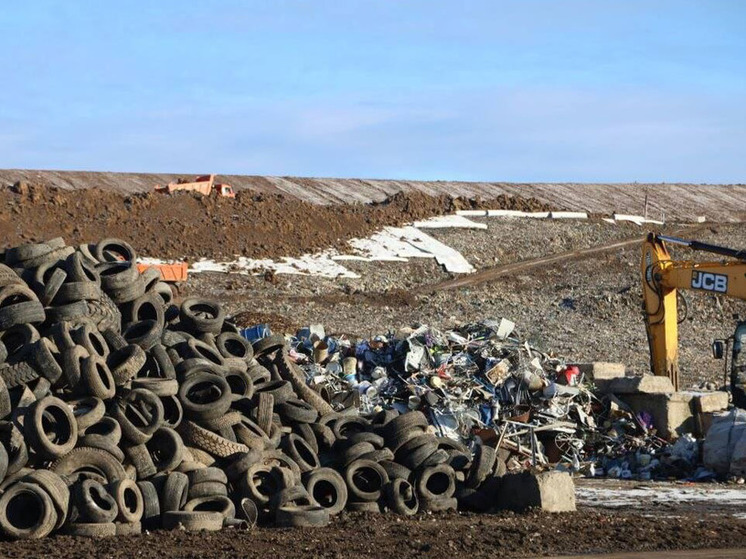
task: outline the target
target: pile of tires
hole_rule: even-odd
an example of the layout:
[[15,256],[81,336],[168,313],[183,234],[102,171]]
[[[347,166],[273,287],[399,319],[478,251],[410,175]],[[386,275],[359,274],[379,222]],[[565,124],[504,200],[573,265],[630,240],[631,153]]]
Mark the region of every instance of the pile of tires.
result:
[[304,374],[292,363],[283,337],[271,336],[250,344],[237,331],[218,303],[192,297],[176,306],[171,289],[152,268],[139,273],[134,249],[124,241],[109,238],[95,245],[68,246],[60,239],[5,250],[0,268],[0,532],[10,539],[41,538],[55,532],[85,536],[106,536],[158,529],[214,530],[259,521],[285,527],[322,526],[343,510],[374,512],[392,511],[403,515],[460,508],[487,509],[502,468],[492,448],[479,447],[475,455],[458,442],[434,437],[423,414],[384,411],[370,418],[337,413],[321,395],[307,386]]

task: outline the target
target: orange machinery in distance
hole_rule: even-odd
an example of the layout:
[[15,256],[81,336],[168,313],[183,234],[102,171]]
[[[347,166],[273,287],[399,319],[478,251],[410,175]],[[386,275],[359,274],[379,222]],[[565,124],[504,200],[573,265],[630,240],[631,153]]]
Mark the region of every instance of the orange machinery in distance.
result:
[[217,192],[221,197],[236,198],[235,192],[231,186],[227,184],[215,182],[215,174],[197,176],[194,181],[188,182],[181,179],[175,182],[172,182],[164,186],[160,185],[155,185],[155,191],[169,194],[176,191],[187,191],[198,192],[205,196],[210,195],[213,190]]
[[179,263],[165,264],[152,264],[138,263],[137,268],[140,273],[149,268],[154,268],[158,269],[161,275],[162,281],[169,283],[176,283],[186,281],[187,277],[188,265],[186,262],[177,262]]

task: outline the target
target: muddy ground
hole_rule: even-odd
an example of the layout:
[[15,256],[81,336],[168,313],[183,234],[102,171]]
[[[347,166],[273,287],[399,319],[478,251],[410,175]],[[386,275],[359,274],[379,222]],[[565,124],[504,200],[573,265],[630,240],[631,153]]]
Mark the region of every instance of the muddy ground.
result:
[[250,191],[239,192],[234,199],[188,193],[165,194],[152,192],[127,194],[97,189],[74,191],[47,188],[37,185],[23,183],[0,189],[0,236],[3,248],[62,236],[70,245],[95,241],[108,237],[128,238],[142,255],[170,259],[189,259],[205,258],[233,260],[237,256],[268,258],[298,255],[340,244],[351,238],[365,236],[387,225],[397,225],[462,209],[493,207],[530,211],[551,209],[535,200],[503,196],[489,201],[458,199],[443,195],[432,197],[417,193],[399,193],[373,205],[356,204],[321,206],[278,194],[260,194]]
[[0,557],[90,558],[137,558],[148,559],[183,558],[206,559],[289,557],[329,558],[401,558],[430,557],[436,559],[537,557],[551,555],[631,551],[741,547],[746,541],[746,521],[717,516],[699,518],[695,515],[678,517],[602,512],[581,510],[575,513],[553,515],[542,513],[484,515],[448,513],[428,514],[406,519],[392,515],[365,515],[361,513],[344,513],[324,529],[292,529],[258,528],[252,531],[225,530],[219,533],[156,532],[142,535],[96,540],[60,536],[33,542],[0,543]]

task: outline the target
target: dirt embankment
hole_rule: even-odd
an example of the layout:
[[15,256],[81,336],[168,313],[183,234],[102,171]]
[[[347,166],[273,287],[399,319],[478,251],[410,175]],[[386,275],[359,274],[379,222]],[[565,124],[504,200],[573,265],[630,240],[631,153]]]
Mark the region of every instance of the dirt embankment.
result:
[[[500,195],[532,197],[555,207],[606,214],[614,212],[629,214],[642,214],[647,200],[650,218],[691,222],[698,216],[706,216],[709,221],[733,221],[746,220],[746,184],[721,185],[713,184],[629,183],[607,184],[573,183],[522,183],[396,180],[349,178],[311,178],[280,176],[222,175],[217,178],[239,190],[246,190],[269,195],[278,194],[320,205],[379,202],[399,192],[468,198],[479,196],[485,199],[493,199]],[[20,180],[68,190],[98,188],[125,193],[150,192],[156,184],[165,184],[180,178],[191,178],[194,174],[127,173],[6,169],[0,171],[0,184],[11,184]]]
[[0,236],[5,247],[62,236],[71,245],[109,237],[120,237],[129,240],[142,255],[173,259],[206,257],[214,259],[232,259],[236,254],[255,258],[293,256],[338,245],[351,238],[365,236],[385,226],[396,225],[457,210],[490,207],[525,210],[547,210],[548,206],[533,199],[503,196],[490,200],[452,198],[446,195],[430,196],[420,193],[398,193],[379,203],[321,206],[283,195],[242,191],[233,199],[187,193],[169,195],[156,193],[125,194],[111,190],[91,189],[74,191],[23,184],[0,189]]

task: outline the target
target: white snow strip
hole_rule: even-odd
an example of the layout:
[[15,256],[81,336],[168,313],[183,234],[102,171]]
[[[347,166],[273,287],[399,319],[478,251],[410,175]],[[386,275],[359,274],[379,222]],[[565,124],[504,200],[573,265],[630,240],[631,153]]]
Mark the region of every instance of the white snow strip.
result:
[[462,228],[475,229],[486,229],[489,227],[484,223],[478,223],[459,215],[446,215],[442,216],[438,216],[422,221],[418,221],[414,222],[413,226],[420,229]]
[[396,232],[394,228],[387,227],[384,230],[374,234],[370,237],[365,239],[352,239],[347,243],[352,247],[360,254],[367,257],[371,260],[396,261],[407,261],[408,258],[417,257],[432,257],[432,255],[422,251],[408,243],[401,238],[401,234]]
[[154,265],[171,264],[177,262],[173,260],[166,260],[149,257],[137,257],[137,263],[148,265]]
[[[331,278],[360,278],[358,274],[346,268],[338,262],[349,261],[378,261],[407,262],[409,258],[433,258],[448,271],[454,273],[473,273],[475,270],[459,252],[412,226],[403,227],[387,227],[365,239],[352,239],[347,244],[353,253],[341,254],[336,250],[329,250],[315,254],[307,254],[297,258],[285,257],[278,261],[240,257],[235,260],[219,262],[211,259],[204,259],[190,264],[189,271],[194,273],[211,272],[238,273],[247,275],[262,273],[267,270],[271,270],[278,274],[306,275]],[[443,216],[419,223],[427,227],[463,227],[486,229],[487,225],[474,222],[459,216]],[[149,264],[162,264],[167,261],[153,258],[145,258],[140,261]]]
[[454,273],[473,273],[475,270],[463,256],[461,253],[412,226],[406,226],[401,228],[388,228],[389,230],[398,234],[409,243],[415,247],[434,256],[436,260],[440,265],[444,266],[447,271]]
[[624,489],[585,487],[576,487],[576,496],[579,504],[596,507],[609,508],[636,507],[651,508],[652,505],[671,503],[717,502],[719,506],[726,506],[736,508],[740,513],[746,505],[746,489],[720,489],[702,485],[698,486],[676,487],[646,486]]
[[218,262],[206,259],[195,262],[190,265],[190,271],[195,273],[211,271],[236,273],[249,275],[261,273],[268,269],[280,274],[307,275],[331,278],[346,278],[355,279],[361,276],[334,261],[333,257],[337,254],[331,251],[327,251],[320,254],[306,255],[296,258],[285,257],[280,261],[274,261],[267,259],[258,260],[241,257],[231,262]]

